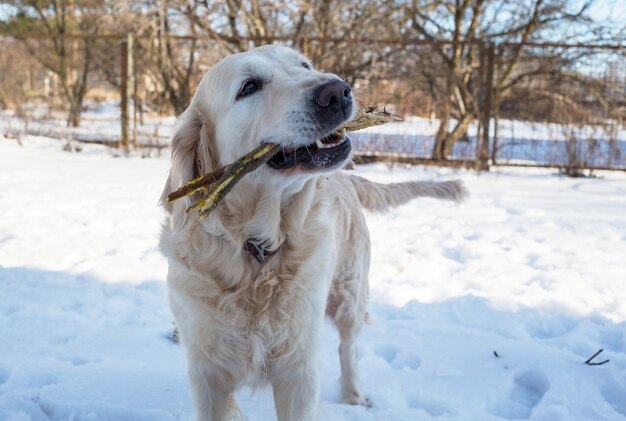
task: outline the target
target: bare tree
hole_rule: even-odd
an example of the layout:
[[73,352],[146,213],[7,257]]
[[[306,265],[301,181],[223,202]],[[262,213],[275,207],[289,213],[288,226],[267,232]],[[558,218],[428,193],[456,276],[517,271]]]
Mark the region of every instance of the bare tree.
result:
[[23,105],[25,106],[29,91],[33,91],[34,80],[37,74],[40,69],[34,59],[24,52],[23,46],[16,41],[11,39],[2,39],[0,42],[0,48],[3,53],[0,57],[0,108],[6,108],[11,107],[16,110],[17,114],[21,116],[24,112]]
[[371,38],[373,34],[382,39],[402,36],[402,2],[395,0],[363,0],[348,2],[333,0],[286,1],[252,0],[248,1],[230,0],[212,2],[189,0],[190,6],[188,12],[198,26],[199,33],[207,34],[229,52],[243,51],[279,39],[306,54],[320,68],[338,73],[352,82],[368,77],[376,64],[387,60],[399,51],[399,45],[386,48],[370,45],[365,48],[354,48],[353,44],[341,41],[345,39]]
[[[16,11],[11,22],[7,25],[10,32],[23,42],[29,53],[47,69],[57,75],[68,104],[67,125],[79,126],[83,100],[87,91],[92,62],[94,40],[99,30],[102,13],[102,2],[95,0],[17,0],[2,2],[13,7]],[[38,33],[37,37],[25,36],[33,33]],[[81,37],[71,37],[72,33]]]
[[602,152],[601,143],[605,145],[606,158],[620,160],[621,149],[617,145],[618,132],[626,120],[626,83],[623,77],[626,61],[626,54],[618,49],[610,47],[564,47],[546,48],[527,48],[522,57],[522,62],[514,74],[520,75],[519,79],[506,90],[499,101],[500,113],[506,118],[543,122],[559,128],[562,143],[567,161],[564,165],[564,173],[574,176],[581,175],[581,168],[589,168]]
[[494,83],[496,92],[502,95],[530,74],[524,75],[516,71],[520,62],[525,45],[530,42],[572,36],[572,31],[580,31],[583,26],[592,23],[587,13],[592,0],[580,4],[559,0],[532,0],[516,2],[497,0],[414,0],[408,11],[411,27],[417,36],[434,42],[444,40],[450,41],[451,45],[443,44],[433,50],[441,59],[445,73],[441,85],[442,102],[438,115],[440,121],[432,156],[435,160],[445,160],[450,154],[455,143],[465,137],[469,124],[478,117],[479,109],[477,102],[477,73],[480,44],[475,41],[516,43],[498,60],[497,77]]

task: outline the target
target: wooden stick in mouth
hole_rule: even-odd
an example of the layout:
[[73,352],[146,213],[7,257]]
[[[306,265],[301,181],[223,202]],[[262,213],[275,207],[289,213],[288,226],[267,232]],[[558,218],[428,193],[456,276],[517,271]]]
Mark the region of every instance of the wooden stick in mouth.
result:
[[[283,148],[279,145],[266,143],[261,145],[232,163],[213,172],[201,176],[189,181],[181,187],[167,196],[168,203],[193,194],[197,192],[205,192],[205,198],[187,208],[188,212],[197,208],[200,219],[205,219],[217,206],[238,182],[247,174],[255,170],[265,163]],[[385,124],[400,119],[383,109],[379,111],[377,105],[359,109],[354,119],[339,126],[334,132],[339,133],[359,130],[369,127]]]
[[194,208],[198,208],[198,213],[201,219],[205,219],[217,206],[236,184],[247,174],[255,170],[269,160],[282,146],[275,144],[262,144],[251,152],[243,156],[236,161],[223,168],[222,174],[219,178],[208,191],[205,198],[187,209],[188,212]]

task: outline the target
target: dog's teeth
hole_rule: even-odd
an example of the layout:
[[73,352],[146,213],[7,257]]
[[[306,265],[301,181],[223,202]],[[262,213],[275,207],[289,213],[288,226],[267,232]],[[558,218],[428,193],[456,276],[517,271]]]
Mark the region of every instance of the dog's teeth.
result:
[[322,139],[317,139],[316,142],[317,147],[321,149],[325,148],[325,146],[321,140]]
[[341,132],[341,134],[340,138],[343,139],[347,137],[347,131],[344,127]]

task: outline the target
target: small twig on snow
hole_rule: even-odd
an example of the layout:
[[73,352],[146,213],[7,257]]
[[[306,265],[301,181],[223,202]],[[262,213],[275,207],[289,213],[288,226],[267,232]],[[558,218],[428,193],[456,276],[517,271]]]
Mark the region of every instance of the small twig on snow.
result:
[[585,364],[592,366],[596,366],[605,364],[609,362],[610,360],[608,359],[604,361],[598,362],[592,362],[593,359],[603,352],[603,349],[600,349],[588,359],[585,362]]

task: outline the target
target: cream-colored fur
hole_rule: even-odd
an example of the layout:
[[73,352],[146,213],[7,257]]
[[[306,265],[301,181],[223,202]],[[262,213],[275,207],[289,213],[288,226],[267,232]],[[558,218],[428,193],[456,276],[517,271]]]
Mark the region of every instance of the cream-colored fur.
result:
[[[188,371],[197,420],[218,421],[241,417],[232,393],[241,385],[270,383],[273,389],[278,420],[316,420],[319,395],[318,351],[324,314],[329,315],[340,333],[341,400],[351,404],[370,405],[358,386],[355,340],[366,316],[370,246],[367,229],[361,206],[381,211],[421,195],[456,200],[463,198],[464,191],[460,182],[434,183],[403,183],[385,186],[339,172],[313,172],[294,169],[279,171],[264,166],[243,179],[205,221],[184,210],[195,198],[185,199],[164,206],[169,215],[162,232],[161,247],[169,262],[168,285],[170,303],[188,359]],[[307,59],[290,49],[276,46],[267,46],[229,57],[212,68],[202,80],[190,106],[181,116],[172,141],[172,166],[163,197],[192,178],[230,162],[267,140],[287,146],[300,146],[312,142],[305,134],[306,116],[302,111],[313,87],[337,77],[306,68]],[[266,248],[277,251],[262,264],[241,247],[250,238],[262,240]],[[263,90],[243,100],[235,100],[239,87],[252,75],[264,81]]]

